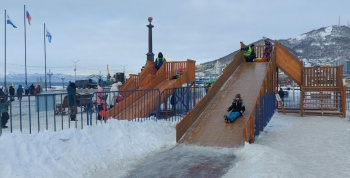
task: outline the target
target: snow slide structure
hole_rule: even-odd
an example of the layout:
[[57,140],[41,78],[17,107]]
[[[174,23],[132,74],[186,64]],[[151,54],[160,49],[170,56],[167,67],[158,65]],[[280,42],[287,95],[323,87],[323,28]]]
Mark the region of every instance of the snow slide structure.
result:
[[[189,59],[186,61],[179,61],[165,62],[157,72],[153,61],[147,61],[146,65],[142,68],[140,74],[130,74],[129,78],[125,84],[121,87],[120,91],[124,98],[123,102],[121,102],[106,112],[106,118],[110,118],[110,117],[118,119],[129,120],[137,118],[144,118],[157,113],[153,113],[159,108],[160,104],[167,100],[169,95],[161,95],[163,91],[172,88],[181,88],[183,84],[189,83],[195,81],[195,61]],[[183,73],[180,77],[176,79],[170,80],[171,77],[175,75],[177,71],[181,66],[183,69]]]
[[[254,62],[248,63],[244,60],[242,51],[239,51],[233,58],[232,62],[224,69],[223,73],[220,77],[214,84],[207,94],[176,126],[176,140],[180,143],[193,144],[202,146],[225,147],[232,147],[243,146],[245,141],[250,143],[254,142],[254,138],[262,131],[269,121],[275,111],[275,94],[277,93],[278,79],[278,68],[285,72],[290,78],[300,85],[301,91],[301,100],[300,115],[305,114],[307,110],[312,110],[312,114],[323,114],[327,111],[333,114],[339,114],[345,117],[346,113],[345,100],[346,98],[345,93],[346,89],[343,85],[342,80],[342,66],[336,67],[316,67],[309,68],[303,67],[303,63],[278,42],[276,40],[270,62]],[[226,110],[231,104],[233,99],[237,93],[240,93],[244,102],[246,109],[242,117],[241,117],[233,123],[225,123],[223,116],[227,114]],[[264,46],[255,46],[257,57],[262,57]],[[316,97],[310,99],[312,92]],[[242,42],[241,47],[246,47]]]

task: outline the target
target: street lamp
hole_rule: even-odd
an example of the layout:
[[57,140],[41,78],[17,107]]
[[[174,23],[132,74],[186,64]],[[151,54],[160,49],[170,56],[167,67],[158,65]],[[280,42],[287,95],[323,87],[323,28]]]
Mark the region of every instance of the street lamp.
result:
[[62,82],[63,90],[65,88],[64,85],[64,81],[65,77],[62,76],[61,78]]
[[151,23],[153,19],[154,18],[150,17],[148,19],[149,24],[147,25],[145,26],[147,26],[149,30],[148,31],[148,53],[146,54],[147,56],[147,60],[150,61],[154,61],[154,55],[152,51],[152,28],[154,27]]
[[74,83],[76,80],[76,64],[79,60],[75,61],[71,61],[75,63],[74,69],[75,73],[75,79]]
[[125,82],[125,67],[128,65],[121,65],[119,66],[123,67],[124,80]]
[[49,88],[53,88],[51,86],[51,76],[54,74],[50,72],[52,71],[49,69],[49,73],[46,74],[49,76],[49,86],[50,84]]

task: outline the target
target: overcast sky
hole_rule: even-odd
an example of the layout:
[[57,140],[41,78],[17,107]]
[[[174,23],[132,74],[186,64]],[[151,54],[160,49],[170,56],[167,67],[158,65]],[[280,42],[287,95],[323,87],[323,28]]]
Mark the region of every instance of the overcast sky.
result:
[[[350,17],[349,9],[350,1],[346,0],[339,0],[335,2],[328,0],[306,0],[302,1],[288,0],[255,0],[215,0],[161,0],[136,1],[108,0],[93,1],[89,0],[59,0],[55,1],[39,0],[32,1],[20,0],[0,0],[0,46],[0,66],[4,66],[5,56],[4,38],[5,10],[18,29],[6,24],[6,44],[7,74],[18,73],[24,73],[25,64],[24,11],[24,4],[32,17],[31,25],[26,24],[27,69],[28,73],[44,73],[45,58],[44,53],[44,22],[52,37],[52,43],[46,43],[47,72],[59,73],[74,74],[74,65],[76,60],[77,74],[99,74],[106,75],[106,69],[108,64],[111,74],[125,70],[127,74],[137,74],[146,61],[146,53],[148,53],[148,17],[153,17],[153,52],[156,56],[161,51],[168,61],[180,61],[192,58],[198,64],[220,58],[238,49],[240,40],[247,44],[259,40],[264,36],[274,39],[282,39],[293,38],[303,33],[326,26],[338,25],[340,19],[340,25],[348,25]],[[0,75],[4,75],[4,68],[0,67]]]

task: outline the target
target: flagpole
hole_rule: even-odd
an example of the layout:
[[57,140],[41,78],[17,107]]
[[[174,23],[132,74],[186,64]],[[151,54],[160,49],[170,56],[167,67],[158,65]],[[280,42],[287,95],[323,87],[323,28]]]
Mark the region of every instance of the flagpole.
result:
[[5,42],[4,49],[4,86],[2,87],[6,87],[6,83],[7,85],[6,80],[6,19],[7,21],[6,14],[7,14],[5,9],[5,17],[4,30],[5,34],[4,41]]
[[45,63],[45,90],[47,93],[47,84],[46,69],[46,47],[45,34],[46,30],[45,23],[44,24],[44,49]]
[[27,66],[26,51],[26,26],[25,17],[26,19],[25,10],[26,9],[24,4],[24,36],[25,40],[24,38],[25,46],[25,85],[27,85]]

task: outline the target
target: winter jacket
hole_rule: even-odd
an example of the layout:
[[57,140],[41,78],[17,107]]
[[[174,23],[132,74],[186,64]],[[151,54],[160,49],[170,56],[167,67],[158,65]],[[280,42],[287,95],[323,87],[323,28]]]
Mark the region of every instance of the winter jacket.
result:
[[10,101],[8,100],[2,100],[0,103],[0,113],[3,113],[8,112],[8,106],[10,105]]
[[270,54],[272,51],[272,45],[270,41],[269,40],[265,40],[265,49],[264,50],[266,54]]
[[16,92],[18,96],[22,96],[23,92],[23,90],[22,85],[19,85]]
[[0,91],[0,97],[5,97],[6,95],[2,89]]
[[75,83],[71,83],[73,82],[69,83],[68,87],[67,88],[68,102],[68,106],[75,106],[76,104],[76,90]]
[[166,60],[164,57],[158,58],[160,57],[157,57],[155,63],[155,68],[158,70],[163,64]]
[[244,51],[244,54],[242,54],[246,57],[248,57],[252,54],[253,50],[251,46],[243,48],[240,49]]
[[10,86],[9,89],[10,96],[14,96],[15,92],[15,90],[13,86]]
[[105,95],[103,92],[103,91],[102,87],[98,86],[97,93],[98,91],[97,96],[97,100],[96,98],[97,104],[98,105],[105,104],[106,103],[105,98],[106,100]]
[[107,97],[107,104],[110,105],[114,105],[116,102],[116,100],[119,95],[119,87],[121,84],[121,82],[117,82],[119,83],[113,83],[111,87],[110,92]]
[[240,100],[235,100],[231,103],[233,104],[227,109],[228,113],[229,111],[234,112],[240,112],[241,116],[242,114],[245,110],[245,107],[243,102],[241,98]]

